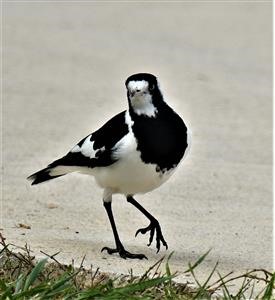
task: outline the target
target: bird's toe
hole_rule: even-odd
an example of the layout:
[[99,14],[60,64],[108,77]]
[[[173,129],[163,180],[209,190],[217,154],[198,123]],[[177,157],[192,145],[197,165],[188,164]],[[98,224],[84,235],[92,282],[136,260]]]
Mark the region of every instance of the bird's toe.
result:
[[148,233],[146,232],[150,231],[149,243],[146,245],[149,247],[151,245],[154,238],[156,232],[156,243],[157,253],[159,252],[161,244],[161,242],[163,246],[166,247],[166,251],[168,248],[168,246],[166,242],[163,237],[162,233],[161,228],[158,221],[156,220],[152,220],[150,224],[147,227],[138,229],[135,235],[136,237],[139,233],[143,234]]
[[107,253],[111,255],[115,253],[118,253],[120,257],[122,257],[124,259],[130,258],[131,259],[149,259],[143,254],[134,254],[129,252],[124,249],[124,247],[115,248],[103,247],[101,251],[101,252],[106,251],[107,251]]

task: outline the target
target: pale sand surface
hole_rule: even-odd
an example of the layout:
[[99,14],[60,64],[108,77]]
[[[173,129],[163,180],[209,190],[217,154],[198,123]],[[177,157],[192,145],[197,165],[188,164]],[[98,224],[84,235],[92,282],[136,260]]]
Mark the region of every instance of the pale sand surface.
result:
[[[200,275],[205,277],[219,259],[221,274],[233,270],[241,272],[249,268],[272,268],[272,126],[271,3],[145,3],[30,3],[4,3],[3,130],[3,193],[2,232],[9,242],[24,246],[26,241],[37,254],[41,250],[51,254],[60,251],[59,259],[69,263],[73,257],[78,263],[86,254],[86,262],[109,272],[126,273],[132,267],[135,274],[142,273],[163,255],[175,251],[171,261],[172,270],[184,271],[189,261],[193,261],[211,248],[213,249],[200,269]],[[167,100],[186,120],[193,132],[193,144],[188,158],[168,183],[149,194],[137,196],[137,200],[159,219],[169,246],[169,252],[162,250],[157,256],[154,247],[145,247],[149,236],[134,238],[136,229],[147,225],[147,220],[121,196],[115,196],[113,203],[115,217],[124,246],[131,251],[145,253],[149,261],[126,260],[100,253],[102,246],[113,246],[113,236],[101,200],[102,192],[90,177],[75,174],[32,188],[25,178],[67,152],[73,145],[127,105],[124,82],[128,75],[142,71],[158,75]],[[31,230],[15,228],[18,223],[25,223],[31,226]],[[48,203],[58,204],[58,208],[48,209]]]

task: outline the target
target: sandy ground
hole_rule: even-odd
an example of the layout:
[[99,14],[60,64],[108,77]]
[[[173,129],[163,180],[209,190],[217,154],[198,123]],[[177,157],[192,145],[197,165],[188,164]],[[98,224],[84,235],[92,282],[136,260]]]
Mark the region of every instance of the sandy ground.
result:
[[[9,242],[22,246],[26,241],[37,254],[41,250],[51,254],[60,251],[59,259],[69,263],[73,257],[78,263],[86,253],[86,263],[110,272],[125,273],[132,267],[135,274],[142,273],[163,255],[175,251],[171,261],[172,270],[184,271],[187,265],[212,248],[211,252],[199,270],[200,276],[207,275],[219,259],[221,274],[233,270],[241,272],[253,268],[272,268],[272,126],[271,3],[143,3],[33,3],[4,3],[3,110],[3,191],[1,231]],[[147,248],[147,236],[133,237],[136,229],[147,225],[147,220],[121,196],[116,196],[113,204],[115,217],[124,246],[131,251],[145,253],[149,261],[130,261],[100,253],[102,246],[113,246],[113,237],[102,202],[102,192],[90,177],[73,174],[43,185],[31,187],[25,178],[67,152],[73,145],[127,105],[124,82],[128,75],[142,71],[158,75],[167,100],[186,120],[193,132],[193,144],[188,158],[170,181],[157,190],[137,198],[160,222],[170,250],[155,254],[155,247]],[[32,226],[30,230],[17,228],[18,222]],[[51,209],[47,207],[52,203],[58,207]]]

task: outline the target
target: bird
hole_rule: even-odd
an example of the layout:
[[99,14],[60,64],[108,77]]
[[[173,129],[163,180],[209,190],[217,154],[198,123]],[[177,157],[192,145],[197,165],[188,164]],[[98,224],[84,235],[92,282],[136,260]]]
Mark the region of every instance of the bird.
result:
[[77,172],[92,175],[97,183],[103,190],[103,204],[108,216],[115,242],[115,248],[103,247],[101,251],[105,251],[109,254],[117,253],[121,258],[138,259],[147,259],[146,255],[139,253],[132,253],[126,250],[120,239],[115,222],[112,210],[112,195],[121,194],[126,197],[127,202],[131,204],[147,217],[149,221],[149,226],[137,230],[135,235],[149,233],[149,247],[155,238],[157,254],[162,246],[168,249],[168,245],[163,236],[161,227],[157,219],[142,206],[133,196],[140,194],[144,194],[157,188],[167,181],[175,171],[189,150],[191,141],[191,132],[183,120],[165,101],[158,79],[155,75],[147,73],[139,73],[129,76],[125,82],[127,92],[128,108],[111,118],[100,128],[87,136],[74,146],[65,156],[52,162],[45,168],[31,175],[27,179],[34,185],[57,178],[73,172]]

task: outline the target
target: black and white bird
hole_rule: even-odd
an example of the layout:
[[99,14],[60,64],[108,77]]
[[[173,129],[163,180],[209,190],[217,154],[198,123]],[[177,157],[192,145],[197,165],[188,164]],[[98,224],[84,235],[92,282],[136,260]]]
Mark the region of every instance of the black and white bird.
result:
[[116,115],[100,128],[83,139],[76,145],[63,157],[53,162],[43,169],[28,177],[33,185],[62,176],[72,172],[78,172],[92,175],[100,187],[104,189],[103,196],[103,203],[108,215],[115,241],[115,248],[104,247],[101,251],[105,250],[110,254],[117,253],[124,258],[135,258],[142,259],[147,257],[143,254],[133,254],[127,251],[122,244],[117,231],[111,207],[112,195],[117,193],[125,195],[127,201],[133,205],[149,219],[150,223],[147,227],[139,229],[136,233],[150,233],[148,247],[151,244],[155,234],[157,253],[160,249],[161,244],[167,248],[167,244],[164,238],[158,221],[132,197],[136,194],[144,193],[154,190],[169,179],[185,156],[190,145],[190,135],[186,125],[179,115],[165,102],[157,79],[154,75],[146,73],[138,73],[129,77],[125,83],[127,89],[128,109]]

